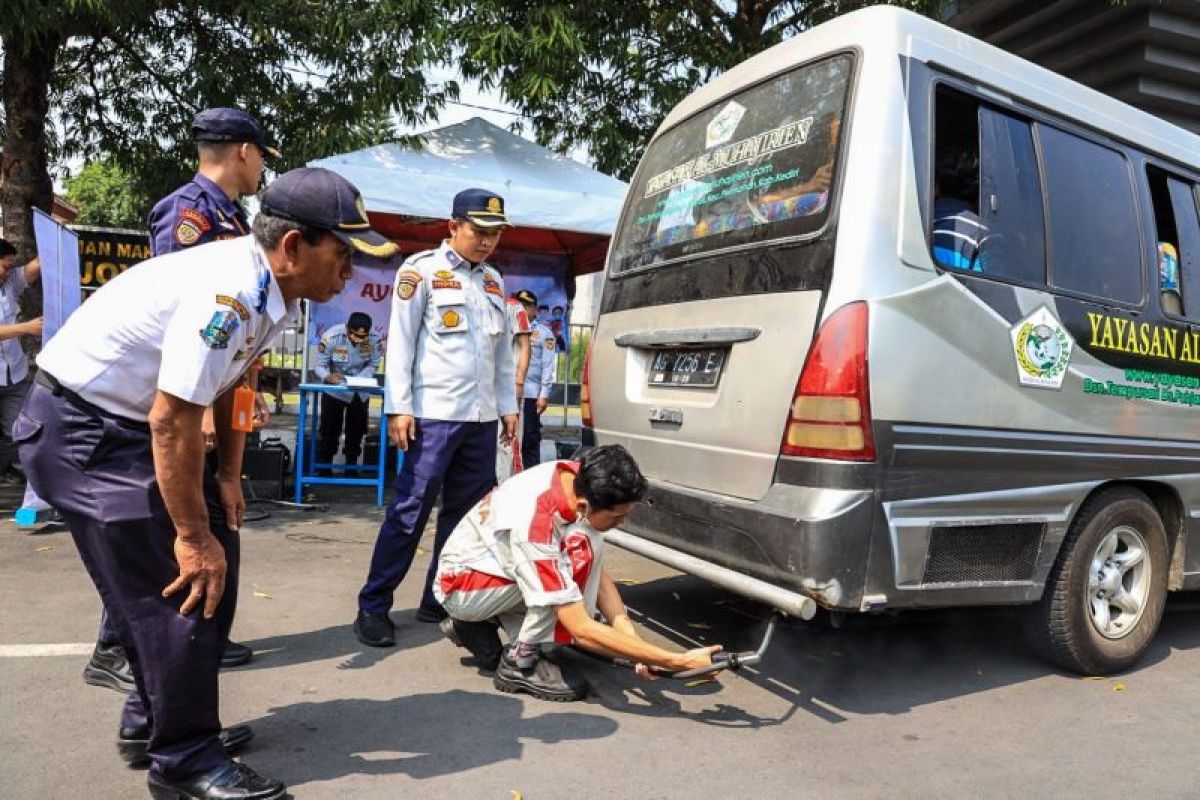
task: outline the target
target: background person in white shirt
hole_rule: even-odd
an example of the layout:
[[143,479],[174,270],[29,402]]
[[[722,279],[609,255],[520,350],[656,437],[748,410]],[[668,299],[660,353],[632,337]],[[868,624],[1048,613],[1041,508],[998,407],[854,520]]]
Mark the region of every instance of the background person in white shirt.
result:
[[18,323],[20,297],[26,288],[40,279],[40,262],[36,257],[23,267],[15,267],[17,250],[10,242],[0,238],[0,360],[4,362],[0,366],[0,483],[15,485],[23,480],[13,467],[16,457],[16,449],[11,438],[12,426],[30,385],[28,362],[22,346],[22,336],[42,337],[42,317]]
[[395,487],[395,495],[377,537],[366,582],[359,593],[354,632],[363,644],[386,648],[395,645],[394,626],[389,617],[394,591],[407,574],[439,491],[442,497],[431,561],[416,619],[436,623],[446,616],[432,594],[431,583],[441,546],[460,518],[495,485],[498,417],[506,440],[516,434],[517,409],[511,335],[507,332],[504,289],[500,273],[486,263],[507,224],[502,197],[482,189],[466,189],[454,197],[448,237],[439,248],[414,254],[398,270],[386,348],[384,412],[391,441],[406,453]]
[[[127,696],[118,736],[118,752],[132,765],[150,763],[148,780],[153,797],[234,800],[274,800],[285,795],[284,785],[231,760],[226,750],[251,738],[247,728],[220,730],[217,668],[235,610],[240,548],[237,534],[245,509],[240,475],[245,434],[232,429],[233,399],[251,364],[276,340],[304,298],[325,302],[341,291],[351,274],[351,249],[395,247],[370,229],[359,193],[348,181],[324,169],[299,169],[279,177],[263,194],[251,236],[204,245],[142,262],[103,286],[67,320],[38,356],[39,372],[12,431],[32,487],[63,515],[132,667],[136,689]],[[219,471],[207,471],[200,419],[209,405],[214,407]]]

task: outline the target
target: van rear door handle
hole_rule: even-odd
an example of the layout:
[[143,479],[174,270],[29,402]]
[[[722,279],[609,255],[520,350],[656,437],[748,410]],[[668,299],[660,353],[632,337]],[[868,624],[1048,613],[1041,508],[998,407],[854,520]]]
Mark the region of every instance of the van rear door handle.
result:
[[761,335],[761,329],[749,327],[720,327],[716,328],[697,328],[665,329],[623,334],[615,338],[615,343],[618,347],[653,348],[680,346],[724,345],[753,340]]

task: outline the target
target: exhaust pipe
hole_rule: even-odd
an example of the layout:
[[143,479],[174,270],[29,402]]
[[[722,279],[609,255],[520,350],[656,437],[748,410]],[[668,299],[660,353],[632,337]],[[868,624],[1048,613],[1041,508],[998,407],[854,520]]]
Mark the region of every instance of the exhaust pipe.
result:
[[612,529],[603,534],[607,542],[685,573],[696,576],[728,590],[765,604],[788,615],[809,621],[815,614],[816,604],[812,598],[667,547],[617,529]]

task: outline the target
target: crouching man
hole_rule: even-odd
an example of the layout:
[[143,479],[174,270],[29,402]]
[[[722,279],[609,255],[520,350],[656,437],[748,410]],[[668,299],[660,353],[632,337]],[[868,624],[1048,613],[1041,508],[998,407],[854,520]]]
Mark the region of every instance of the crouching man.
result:
[[[652,666],[674,671],[707,666],[720,645],[673,653],[643,640],[630,620],[616,586],[603,567],[603,532],[619,525],[646,493],[646,481],[632,457],[618,444],[588,450],[580,462],[550,461],[512,477],[475,505],[451,533],[441,555],[433,592],[450,616],[441,623],[443,632],[455,644],[469,650],[483,668],[495,670],[494,685],[503,692],[524,692],[545,700],[570,701],[584,699],[589,687],[568,661],[549,660],[547,644],[572,644],[608,656],[621,656],[638,664],[638,673],[647,678]],[[504,627],[509,643],[502,648],[498,628]],[[598,611],[606,622],[595,620]]]

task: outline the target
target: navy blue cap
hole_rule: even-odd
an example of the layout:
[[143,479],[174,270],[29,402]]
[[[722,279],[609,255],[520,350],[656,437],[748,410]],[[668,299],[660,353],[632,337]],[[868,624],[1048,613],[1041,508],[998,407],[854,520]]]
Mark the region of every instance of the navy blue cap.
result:
[[254,143],[267,153],[277,158],[281,156],[280,151],[266,144],[261,127],[256,119],[244,111],[234,108],[211,108],[199,112],[194,118],[192,124],[192,138],[196,141],[225,142],[247,142]]
[[260,193],[260,206],[263,213],[313,227],[325,229],[359,251],[375,257],[387,257],[395,254],[398,249],[395,244],[382,235],[372,230],[361,194],[351,182],[336,173],[324,168],[298,168],[282,174]]
[[532,292],[526,289],[522,289],[514,294],[515,299],[524,304],[536,306],[538,303],[536,295]]
[[471,188],[459,192],[453,199],[452,218],[470,221],[481,227],[489,228],[511,225],[505,215],[503,198],[492,192],[477,188]]

